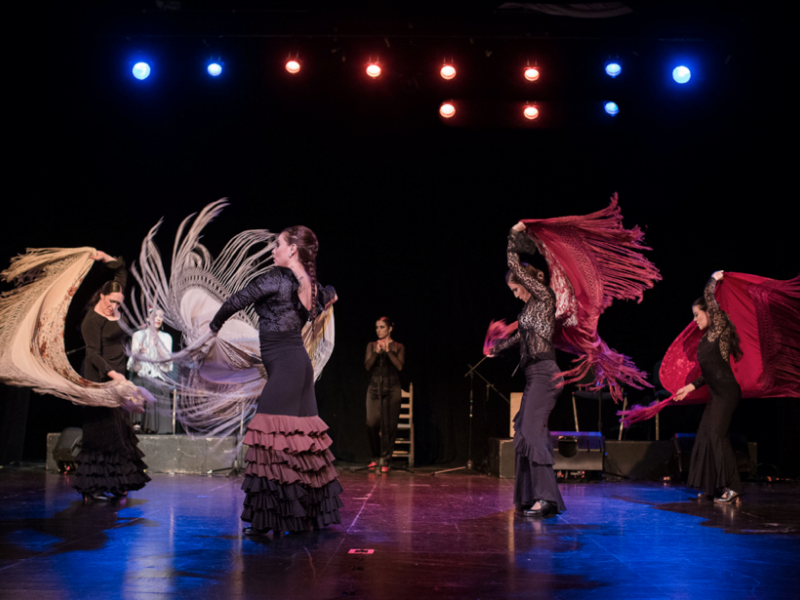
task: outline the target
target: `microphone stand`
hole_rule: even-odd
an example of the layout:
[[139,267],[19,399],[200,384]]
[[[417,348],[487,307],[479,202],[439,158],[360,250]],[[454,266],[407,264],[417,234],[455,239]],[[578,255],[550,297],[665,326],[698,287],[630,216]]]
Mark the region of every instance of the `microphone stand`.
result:
[[464,377],[470,377],[469,408],[468,450],[468,459],[465,466],[438,471],[432,473],[433,476],[445,473],[461,470],[474,471],[474,464],[471,458],[472,450],[473,424],[474,390],[474,375],[478,375],[487,385],[487,400],[491,389],[492,389],[508,403],[510,404],[510,400],[497,390],[494,385],[490,382],[477,371],[477,367],[489,356],[485,356],[474,366],[468,364],[469,369]]

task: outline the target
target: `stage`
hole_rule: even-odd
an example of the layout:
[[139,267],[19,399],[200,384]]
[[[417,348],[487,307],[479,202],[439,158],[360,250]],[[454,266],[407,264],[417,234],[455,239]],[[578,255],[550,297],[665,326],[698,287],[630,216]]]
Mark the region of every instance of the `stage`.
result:
[[513,480],[459,473],[431,476],[430,469],[379,475],[341,468],[340,480],[344,488],[342,524],[322,531],[250,539],[241,535],[241,478],[154,474],[149,486],[121,501],[84,505],[66,476],[46,472],[43,465],[0,470],[0,596],[10,599],[123,598],[222,598],[329,599],[347,597],[371,599],[640,598],[797,598],[796,569],[800,555],[800,483],[746,484],[744,500],[735,507],[699,501],[684,487],[642,482],[567,484],[560,486],[569,510],[556,518],[540,521],[517,517],[512,506]]

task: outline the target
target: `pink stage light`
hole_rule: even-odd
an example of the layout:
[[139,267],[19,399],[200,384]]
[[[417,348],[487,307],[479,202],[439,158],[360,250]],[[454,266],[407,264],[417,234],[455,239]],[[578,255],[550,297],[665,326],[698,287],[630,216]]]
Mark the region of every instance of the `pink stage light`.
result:
[[366,74],[372,78],[378,78],[381,74],[381,68],[377,63],[372,63],[367,66]]
[[523,109],[523,114],[527,120],[532,120],[538,118],[539,114],[539,109],[534,106],[528,105]]
[[447,102],[441,105],[439,110],[441,117],[448,119],[454,116],[456,112],[455,106],[451,103]]
[[286,62],[285,69],[291,74],[295,74],[299,72],[301,68],[300,63],[296,60],[290,60]]
[[449,64],[446,64],[441,68],[440,73],[441,77],[446,80],[452,80],[456,75],[456,71],[455,67]]
[[524,72],[524,76],[526,80],[531,81],[535,81],[539,79],[540,74],[538,69],[533,67],[527,67]]

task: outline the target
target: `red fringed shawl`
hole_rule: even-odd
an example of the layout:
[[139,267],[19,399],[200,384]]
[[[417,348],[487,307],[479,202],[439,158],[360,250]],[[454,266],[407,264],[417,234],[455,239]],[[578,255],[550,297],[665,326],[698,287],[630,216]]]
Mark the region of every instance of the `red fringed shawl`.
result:
[[[731,318],[741,339],[742,361],[732,361],[732,368],[744,398],[789,397],[800,397],[800,276],[784,281],[775,280],[748,274],[725,272],[724,277],[716,286],[715,296],[720,306]],[[692,321],[670,346],[663,360],[659,375],[664,388],[672,393],[696,379],[701,374],[697,358],[697,347],[704,333]],[[644,407],[640,406],[620,413],[626,426],[652,417],[669,404],[690,404],[707,402],[709,398],[708,386],[703,386],[678,403],[671,398]]]
[[643,256],[642,251],[651,249],[642,244],[644,235],[640,228],[626,229],[622,226],[622,215],[618,205],[618,196],[614,194],[607,208],[585,216],[571,216],[537,220],[524,220],[528,232],[547,261],[550,273],[550,284],[556,295],[556,332],[554,343],[557,348],[579,355],[574,367],[561,373],[567,383],[578,381],[592,368],[596,377],[588,389],[595,390],[608,386],[615,400],[621,400],[620,383],[641,389],[648,384],[645,373],[639,371],[630,359],[610,348],[598,335],[597,328],[599,317],[614,299],[634,299],[641,303],[644,290],[652,287],[662,277],[653,263]]

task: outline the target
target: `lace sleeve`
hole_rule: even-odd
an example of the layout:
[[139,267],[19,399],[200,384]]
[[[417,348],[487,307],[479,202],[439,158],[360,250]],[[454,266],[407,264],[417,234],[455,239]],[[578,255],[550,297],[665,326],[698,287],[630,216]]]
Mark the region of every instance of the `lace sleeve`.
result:
[[402,371],[404,365],[405,359],[405,350],[404,345],[396,342],[394,342],[396,350],[392,351],[390,347],[388,354],[389,359],[398,371]]
[[704,385],[705,385],[705,381],[704,377],[701,375],[694,381],[690,383],[695,386],[695,389],[698,389]]
[[712,276],[707,283],[704,289],[704,299],[708,309],[709,321],[710,319],[708,338],[711,341],[715,341],[721,334],[724,329],[725,321],[715,297],[714,293],[717,282]]
[[509,268],[516,278],[533,296],[539,300],[544,300],[547,296],[547,288],[533,276],[526,272],[523,268],[519,258],[519,252],[523,252],[531,254],[536,252],[536,246],[532,239],[525,233],[512,230],[509,235],[508,239],[507,254],[507,263]]
[[280,279],[274,271],[270,271],[252,282],[246,287],[233,295],[225,301],[216,314],[210,324],[211,331],[218,332],[226,321],[237,312],[263,298],[273,295],[277,292],[280,283]]
[[519,346],[520,340],[520,334],[517,329],[511,337],[504,339],[499,340],[491,349],[491,354],[496,355],[500,352],[515,346]]
[[377,355],[374,351],[374,342],[369,342],[366,349],[365,363],[365,367],[367,371],[371,370],[374,364],[377,359]]

